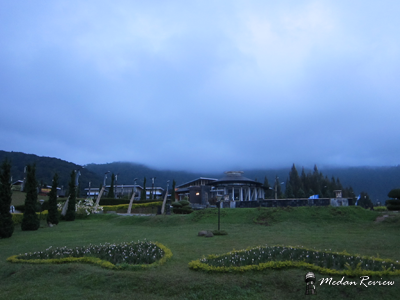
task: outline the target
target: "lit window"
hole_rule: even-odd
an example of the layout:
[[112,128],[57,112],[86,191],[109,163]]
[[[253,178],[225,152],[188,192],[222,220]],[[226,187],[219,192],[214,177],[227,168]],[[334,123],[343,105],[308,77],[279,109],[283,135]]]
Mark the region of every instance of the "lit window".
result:
[[196,192],[196,196],[200,195],[200,193],[198,192]]

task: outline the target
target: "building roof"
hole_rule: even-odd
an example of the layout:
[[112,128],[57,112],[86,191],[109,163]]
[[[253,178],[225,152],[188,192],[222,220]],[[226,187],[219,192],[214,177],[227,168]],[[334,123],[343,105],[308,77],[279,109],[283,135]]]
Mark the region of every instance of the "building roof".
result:
[[232,184],[236,183],[247,184],[252,184],[260,186],[263,184],[245,177],[241,174],[245,173],[242,171],[228,171],[223,173],[225,173],[225,176],[216,181],[209,183],[209,185],[216,186],[224,184]]
[[217,179],[213,178],[200,177],[196,179],[190,181],[176,186],[176,188],[182,187],[183,186],[190,185],[190,184],[200,180],[206,180],[213,181],[217,181]]

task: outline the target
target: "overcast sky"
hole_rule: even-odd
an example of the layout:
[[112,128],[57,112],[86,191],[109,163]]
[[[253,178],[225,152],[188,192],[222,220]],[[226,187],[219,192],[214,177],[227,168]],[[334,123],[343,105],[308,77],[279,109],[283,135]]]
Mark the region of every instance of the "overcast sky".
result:
[[398,0],[262,1],[131,1],[84,1],[0,0],[0,150],[15,151],[59,158],[79,164],[131,161],[162,169],[173,169],[197,171],[220,171],[236,169],[290,167],[294,163],[300,166],[374,166],[399,164],[400,142],[400,4]]

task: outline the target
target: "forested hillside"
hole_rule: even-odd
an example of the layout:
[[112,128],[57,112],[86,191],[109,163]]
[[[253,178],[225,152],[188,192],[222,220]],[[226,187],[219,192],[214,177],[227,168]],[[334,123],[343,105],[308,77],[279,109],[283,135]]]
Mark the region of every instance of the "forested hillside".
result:
[[24,179],[24,169],[27,164],[36,164],[36,177],[38,182],[42,185],[51,185],[53,176],[57,172],[59,176],[59,187],[63,186],[66,190],[70,179],[71,170],[80,170],[81,176],[79,180],[81,189],[88,186],[88,182],[91,181],[93,186],[99,186],[102,181],[102,178],[96,174],[81,166],[56,158],[46,157],[42,157],[32,154],[27,154],[20,152],[8,152],[0,150],[0,162],[6,158],[10,159],[12,166],[11,173],[13,181]]
[[[174,179],[178,185],[200,177],[207,177],[219,179],[224,175],[222,171],[219,173],[194,173],[182,171],[162,170],[153,169],[140,164],[127,162],[116,162],[104,164],[90,164],[82,166],[56,158],[46,157],[41,157],[36,155],[17,152],[8,152],[0,150],[0,161],[2,161],[7,157],[11,160],[13,180],[23,179],[23,173],[24,167],[28,164],[36,163],[36,171],[38,182],[44,184],[50,185],[53,176],[56,171],[60,177],[60,185],[67,187],[71,171],[80,169],[81,175],[80,179],[81,191],[88,186],[89,180],[92,184],[92,187],[99,187],[103,180],[105,172],[110,171],[110,175],[108,177],[107,184],[110,184],[111,173],[118,174],[118,179],[117,184],[133,184],[135,178],[137,178],[137,184],[142,185],[145,176],[147,180],[147,187],[151,186],[151,178],[155,177],[155,185],[165,188],[168,180],[172,181]],[[345,188],[352,187],[356,196],[363,191],[368,193],[373,202],[387,200],[387,193],[394,188],[400,188],[400,166],[393,167],[362,167],[340,168],[324,168],[319,170],[322,175],[330,180],[334,177],[335,181],[340,180],[341,185]],[[277,176],[281,187],[283,193],[286,189],[286,184],[291,170],[290,165],[286,168],[272,169],[244,170],[244,176],[258,181],[264,183],[266,177],[270,186],[273,186]],[[302,172],[302,166],[296,166],[299,177]],[[304,169],[306,174],[315,172],[314,170],[308,169]],[[306,193],[311,191],[303,191]]]

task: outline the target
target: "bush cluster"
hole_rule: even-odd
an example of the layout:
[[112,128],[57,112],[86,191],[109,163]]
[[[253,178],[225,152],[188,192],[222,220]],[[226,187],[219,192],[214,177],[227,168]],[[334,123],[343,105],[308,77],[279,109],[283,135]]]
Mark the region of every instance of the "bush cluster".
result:
[[[129,206],[129,204],[121,204],[119,205],[111,205],[103,206],[103,211],[112,211],[123,210],[127,210]],[[149,207],[158,206],[162,205],[162,201],[158,201],[156,202],[152,202],[140,203],[134,202],[136,203],[132,204],[132,209],[136,208],[140,208]]]
[[388,210],[395,211],[400,210],[400,200],[398,199],[389,199],[391,200],[386,200],[386,206]]
[[[99,205],[104,206],[113,205],[111,206],[123,204],[128,204],[130,203],[130,199],[119,199],[105,198],[101,198],[99,204]],[[149,199],[147,200],[140,200],[138,201],[134,200],[133,204],[138,204],[154,202],[156,201]]]
[[173,207],[173,213],[176,214],[189,214],[193,212],[193,210],[191,207],[190,202],[186,200],[183,200],[178,202],[174,202],[171,204]]
[[[23,219],[23,213],[13,213],[12,216],[12,218],[14,225],[19,224],[21,224]],[[37,217],[41,220],[45,220],[47,219],[48,211],[46,210],[45,209],[42,213],[36,212]]]

